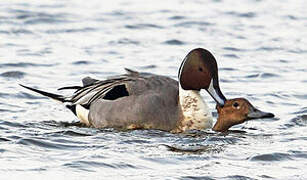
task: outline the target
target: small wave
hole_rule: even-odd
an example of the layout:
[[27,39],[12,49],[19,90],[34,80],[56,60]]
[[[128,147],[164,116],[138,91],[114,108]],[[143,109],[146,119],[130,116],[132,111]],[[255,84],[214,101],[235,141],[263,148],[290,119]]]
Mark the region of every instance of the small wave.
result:
[[286,153],[273,153],[269,154],[263,154],[254,156],[249,159],[252,161],[280,161],[287,160],[291,159],[291,155]]
[[237,71],[237,69],[235,68],[225,67],[227,68],[219,68],[219,72],[220,70],[223,71]]
[[140,69],[153,69],[158,67],[155,65],[147,65],[145,66],[139,66]]
[[19,111],[10,109],[4,109],[0,108],[0,112],[11,113],[16,113],[25,112],[25,110],[17,110]]
[[44,31],[48,34],[52,34],[65,33],[74,33],[85,32],[89,32],[96,31],[97,29],[89,27],[85,27],[87,28],[83,28],[67,29],[59,29],[53,30],[55,29],[49,30]]
[[178,179],[183,180],[215,180],[215,178],[212,178],[208,176],[183,176]]
[[103,167],[112,168],[116,168],[115,166],[105,163],[101,162],[91,161],[73,161],[75,162],[67,163],[63,164],[63,166],[71,168],[75,168],[81,170],[88,171],[92,171],[88,168],[91,167]]
[[252,12],[240,13],[232,11],[230,12],[226,12],[225,14],[231,15],[239,17],[248,18],[252,18],[256,17],[256,13]]
[[1,127],[6,126],[11,127],[26,128],[27,126],[23,124],[15,122],[7,121],[0,121],[0,123]]
[[[20,35],[25,34],[33,34],[33,32],[29,30],[20,28],[21,29],[17,29],[5,30],[7,31],[3,30],[0,30],[0,33],[3,34],[13,34],[18,35],[22,34]],[[0,23],[1,25],[2,23],[2,22]]]
[[288,151],[295,157],[298,158],[302,158],[307,159],[307,151],[301,151],[293,150]]
[[296,98],[302,100],[303,99],[307,99],[307,94],[294,94],[296,95],[292,95]]
[[161,29],[164,27],[162,26],[161,26],[153,24],[137,24],[133,25],[125,25],[126,28],[131,29],[139,29],[152,28],[156,28]]
[[22,62],[18,63],[6,63],[0,64],[0,68],[11,67],[50,67],[55,65],[57,64],[43,64],[33,63]]
[[28,93],[22,92],[18,93],[13,95],[14,94],[10,94],[9,96],[17,98],[28,99],[48,99],[47,97],[36,95],[38,96],[34,95]]
[[185,19],[185,17],[184,16],[180,16],[176,15],[178,16],[172,16],[167,19],[174,20],[178,20]]
[[239,59],[239,57],[237,55],[233,54],[225,54],[222,56],[232,58]]
[[272,73],[255,73],[257,74],[253,74],[245,76],[245,78],[266,78],[281,77],[279,75]]
[[81,61],[76,61],[71,64],[75,65],[86,65],[91,64],[91,62],[86,60],[79,60]]
[[268,78],[277,77],[281,77],[279,75],[272,73],[261,73],[260,77],[263,78]]
[[137,45],[141,43],[138,41],[133,40],[126,38],[122,38],[124,39],[121,39],[117,41],[111,41],[108,43],[112,45],[115,44],[130,44]]
[[82,128],[80,127],[85,127],[84,124],[80,123],[80,121],[74,122],[68,122],[60,121],[56,121],[50,120],[52,121],[45,121],[41,122],[45,125],[46,125],[54,127],[78,127]]
[[[219,136],[213,136],[208,138],[207,141],[208,142],[216,143],[219,142],[230,144],[235,144],[241,140],[240,138],[225,136],[226,134],[224,133],[220,133]],[[230,133],[233,131],[231,131],[227,132]],[[235,131],[234,131],[235,134],[237,132]],[[241,132],[244,133],[244,131]]]
[[239,52],[246,51],[246,50],[232,47],[223,47],[224,50],[232,51]]
[[257,48],[256,51],[278,51],[283,50],[283,48],[277,47],[259,47],[261,48]]
[[275,97],[281,99],[288,100],[291,96],[283,92],[279,91],[272,93],[268,93],[267,96],[270,96]]
[[254,178],[246,177],[248,176],[236,175],[232,175],[230,176],[226,176],[225,179],[238,180],[256,180]]
[[186,44],[184,42],[179,40],[173,39],[172,40],[168,40],[162,43],[165,43],[163,44],[174,45],[181,45]]
[[33,32],[29,30],[25,29],[14,29],[10,31],[10,33],[15,34],[33,34]]
[[[9,31],[1,30],[0,29],[0,34],[10,34],[10,32]],[[0,24],[2,24],[1,22]]]
[[73,168],[76,168],[81,170],[85,170],[87,171],[89,167],[99,168],[103,167],[115,169],[127,169],[125,168],[134,169],[139,169],[139,168],[131,164],[125,163],[120,163],[110,164],[102,162],[92,161],[87,160],[84,160],[80,161],[74,161],[70,163],[66,163],[62,166]]
[[70,145],[66,143],[65,144],[59,143],[50,142],[46,140],[41,139],[29,138],[22,138],[17,141],[17,144],[28,145],[32,146],[36,146],[44,148],[53,149],[73,149],[80,148],[80,146],[78,145]]
[[26,73],[19,71],[6,71],[8,72],[1,73],[0,76],[8,78],[11,78],[20,79],[24,77]]
[[301,109],[297,111],[292,113],[292,114],[296,114],[300,115],[303,114],[307,114],[307,107],[305,107],[301,108]]
[[78,132],[74,130],[66,130],[62,131],[59,131],[51,134],[58,134],[70,136],[81,137],[88,136],[92,136],[92,134],[89,134]]
[[121,141],[121,144],[149,144],[150,142],[150,141],[138,139],[134,139],[130,140],[127,140]]
[[214,24],[212,23],[211,23],[203,21],[187,21],[179,23],[178,23],[173,26],[178,27],[182,27],[191,28],[191,26],[210,26]]
[[49,18],[45,18],[41,17],[42,18],[34,18],[30,20],[25,21],[24,23],[27,24],[31,25],[40,24],[47,24],[62,23],[66,23],[70,22],[70,21],[62,19]]
[[66,5],[63,4],[43,4],[45,5],[40,5],[37,7],[49,9],[50,8],[61,8]]
[[284,17],[292,20],[296,20],[300,19],[293,15],[288,15]]
[[198,146],[194,147],[189,146],[188,148],[184,148],[180,147],[172,146],[164,144],[162,145],[166,147],[167,147],[168,150],[173,152],[184,153],[194,154],[209,153],[219,153],[223,151],[225,147],[216,145]]
[[27,10],[14,9],[10,9],[9,12],[14,13],[15,18],[18,20],[22,20],[24,24],[32,24],[30,25],[39,24],[47,24],[52,23],[50,24],[57,23],[64,23],[71,22],[66,19],[67,15],[68,14],[62,13],[51,14],[43,12],[38,12]]
[[290,61],[289,60],[281,59],[279,60],[278,61],[278,62],[283,63],[289,63]]
[[129,12],[125,12],[121,10],[113,10],[115,11],[104,13],[103,12],[104,15],[117,16],[127,16],[128,13],[129,15]]

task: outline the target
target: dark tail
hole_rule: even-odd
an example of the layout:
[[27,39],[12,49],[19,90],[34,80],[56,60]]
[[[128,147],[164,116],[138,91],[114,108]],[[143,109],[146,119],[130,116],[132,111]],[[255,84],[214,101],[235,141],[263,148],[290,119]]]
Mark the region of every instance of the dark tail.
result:
[[21,84],[18,84],[21,86],[25,88],[40,94],[44,96],[46,96],[52,99],[62,102],[62,103],[67,102],[65,99],[65,97],[61,95],[51,93],[43,91],[29,87],[25,86]]

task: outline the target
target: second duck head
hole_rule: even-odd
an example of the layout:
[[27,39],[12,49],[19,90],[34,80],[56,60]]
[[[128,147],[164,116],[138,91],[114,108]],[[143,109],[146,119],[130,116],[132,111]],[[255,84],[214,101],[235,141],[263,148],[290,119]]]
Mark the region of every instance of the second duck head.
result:
[[229,128],[235,125],[244,123],[245,122],[254,119],[266,118],[270,118],[274,117],[274,114],[269,112],[264,112],[254,107],[247,99],[243,98],[236,98],[232,99],[229,99],[226,101],[224,106],[222,107],[218,105],[216,107],[218,114],[217,122],[215,124],[213,128],[214,131],[223,132],[227,131]]

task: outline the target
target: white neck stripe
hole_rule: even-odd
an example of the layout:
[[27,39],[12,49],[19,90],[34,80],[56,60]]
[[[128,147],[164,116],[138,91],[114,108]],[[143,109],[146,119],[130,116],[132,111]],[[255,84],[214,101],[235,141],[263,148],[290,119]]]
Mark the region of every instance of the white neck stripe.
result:
[[213,84],[213,80],[212,78],[208,89],[209,94],[221,105],[225,105],[223,104],[225,103],[223,99],[221,99],[221,98],[217,93],[215,88],[214,90]]

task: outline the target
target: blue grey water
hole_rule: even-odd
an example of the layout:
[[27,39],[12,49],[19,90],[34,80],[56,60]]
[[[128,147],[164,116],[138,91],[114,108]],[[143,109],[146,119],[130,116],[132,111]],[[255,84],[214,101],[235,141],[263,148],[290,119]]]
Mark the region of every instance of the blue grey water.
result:
[[[203,179],[307,179],[307,38],[307,3],[303,0],[292,1],[288,0],[240,0],[236,1],[216,0],[168,0],[145,1],[141,0],[118,0],[108,1],[92,0],[88,1],[76,0],[40,1],[29,0],[25,1],[0,1],[0,179]],[[78,119],[62,105],[21,88],[20,83],[57,93],[56,88],[71,85],[80,85],[82,77],[91,76],[101,79],[124,72],[124,67],[169,76],[176,79],[179,65],[186,54],[192,49],[197,47],[207,48],[214,54],[218,63],[221,89],[227,98],[244,97],[249,99],[257,108],[275,113],[276,118],[255,120],[232,128],[246,132],[222,134],[208,130],[177,134],[154,130],[117,131],[112,129],[98,129],[68,125]],[[215,102],[204,92],[202,96],[208,103],[216,118]]]

